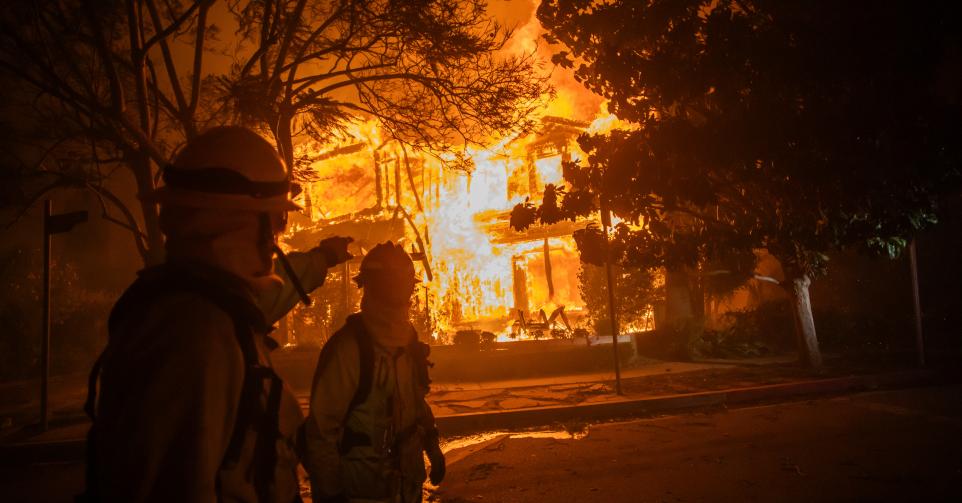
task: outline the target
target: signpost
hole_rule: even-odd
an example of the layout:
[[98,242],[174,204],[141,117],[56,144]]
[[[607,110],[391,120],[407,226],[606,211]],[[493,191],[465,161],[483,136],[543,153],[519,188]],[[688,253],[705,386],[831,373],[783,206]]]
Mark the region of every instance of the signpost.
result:
[[42,297],[41,301],[42,305],[41,369],[40,424],[42,430],[47,431],[49,424],[48,392],[50,371],[50,327],[51,323],[50,308],[50,236],[54,234],[65,233],[71,230],[75,225],[87,221],[89,214],[85,211],[77,211],[55,215],[51,215],[51,202],[48,198],[44,203],[42,227]]
[[615,386],[616,394],[622,395],[619,351],[618,344],[619,330],[616,316],[615,297],[614,289],[615,285],[613,274],[612,263],[613,257],[610,249],[609,234],[609,229],[611,226],[611,215],[602,197],[600,204],[600,210],[604,236],[605,252],[605,264],[607,283],[608,303],[609,315],[611,327],[614,359],[615,379]]

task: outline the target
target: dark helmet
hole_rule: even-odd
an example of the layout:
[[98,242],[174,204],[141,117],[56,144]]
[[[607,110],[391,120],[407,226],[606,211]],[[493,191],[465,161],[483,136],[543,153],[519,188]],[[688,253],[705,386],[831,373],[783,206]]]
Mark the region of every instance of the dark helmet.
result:
[[413,262],[409,255],[401,246],[390,241],[377,245],[368,252],[361,261],[360,272],[354,279],[358,286],[364,289],[366,295],[371,295],[389,303],[396,304],[409,302],[417,280]]

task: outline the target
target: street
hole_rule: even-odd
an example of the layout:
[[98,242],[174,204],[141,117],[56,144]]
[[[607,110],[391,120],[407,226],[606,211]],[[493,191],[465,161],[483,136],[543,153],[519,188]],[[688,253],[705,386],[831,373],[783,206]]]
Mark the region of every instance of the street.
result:
[[808,401],[589,426],[586,437],[578,439],[496,437],[474,453],[478,446],[449,451],[448,478],[435,499],[448,503],[472,501],[503,502],[596,502],[783,501],[962,501],[962,387],[949,387],[877,392]]
[[[562,431],[552,433],[490,434],[471,439],[452,440],[447,446],[448,472],[444,484],[429,499],[446,503],[483,502],[542,502],[841,501],[962,501],[962,386],[872,392],[797,402],[589,425],[567,425],[577,439]],[[0,493],[4,502],[66,502],[82,488],[82,464],[17,465],[0,464]]]

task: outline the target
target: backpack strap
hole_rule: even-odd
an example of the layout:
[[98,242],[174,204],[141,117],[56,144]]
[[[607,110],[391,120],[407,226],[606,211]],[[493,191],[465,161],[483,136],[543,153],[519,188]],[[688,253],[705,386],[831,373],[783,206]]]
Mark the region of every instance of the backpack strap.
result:
[[358,316],[352,320],[356,327],[353,331],[359,352],[359,364],[360,368],[358,385],[352,398],[345,416],[345,420],[357,407],[365,402],[370,394],[373,384],[374,350],[372,337],[369,335],[362,322],[360,316]]
[[311,394],[316,393],[316,384],[321,374],[335,355],[335,348],[341,344],[342,339],[353,339],[357,345],[359,356],[359,379],[344,419],[348,417],[354,409],[365,401],[370,393],[373,381],[374,350],[373,341],[367,333],[359,314],[352,314],[347,318],[344,327],[337,331],[322,347],[315,372]]
[[[344,326],[333,335],[322,348],[319,356],[312,387],[311,396],[316,394],[316,385],[323,371],[335,356],[336,348],[341,344],[343,339],[353,339],[358,349],[359,379],[342,421],[344,425],[351,413],[369,397],[373,383],[374,352],[373,341],[364,326],[359,314],[351,314],[347,319]],[[364,432],[357,432],[345,426],[342,432],[342,436],[338,449],[342,455],[354,447],[371,444],[371,439]],[[309,418],[301,426],[299,434],[299,450],[303,456],[306,449],[306,437]]]
[[365,402],[370,395],[373,385],[374,350],[373,345],[373,340],[364,327],[359,315],[350,318],[348,322],[355,325],[351,331],[357,344],[359,355],[359,378],[357,387],[342,421],[343,426],[342,437],[339,446],[340,455],[345,455],[355,447],[372,445],[372,440],[367,433],[355,431],[347,425],[347,420],[356,408]]

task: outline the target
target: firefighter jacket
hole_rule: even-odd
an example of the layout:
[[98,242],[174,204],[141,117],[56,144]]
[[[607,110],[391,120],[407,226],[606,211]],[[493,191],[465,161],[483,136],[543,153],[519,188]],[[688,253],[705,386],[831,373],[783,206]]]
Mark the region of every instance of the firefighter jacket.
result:
[[[198,262],[144,270],[139,281],[164,283],[165,277],[150,279],[149,275],[175,276],[191,284],[135,301],[126,308],[129,315],[112,319],[109,343],[100,360],[100,397],[87,402],[96,412],[88,443],[88,499],[109,502],[175,502],[192,503],[235,502],[288,503],[299,500],[294,439],[303,417],[295,397],[273,372],[269,352],[277,345],[268,337],[269,325],[290,308],[290,286],[257,299],[242,280],[224,271]],[[289,256],[307,289],[314,289],[323,282],[326,269],[314,252]],[[233,299],[243,299],[262,320],[239,331],[237,313],[212,299],[225,293]],[[191,287],[199,284],[219,292],[212,296]],[[263,423],[268,422],[273,433],[264,436]],[[251,406],[260,410],[259,414],[250,413]],[[253,392],[245,390],[253,382]]]
[[351,501],[404,502],[421,502],[422,485],[426,478],[423,450],[427,441],[437,441],[433,414],[425,399],[428,389],[426,362],[427,346],[417,341],[412,329],[412,342],[406,346],[391,348],[382,346],[367,334],[359,313],[349,317],[344,327],[329,340],[321,354],[314,379],[308,418],[305,422],[302,461],[310,477],[314,502],[341,496]]

